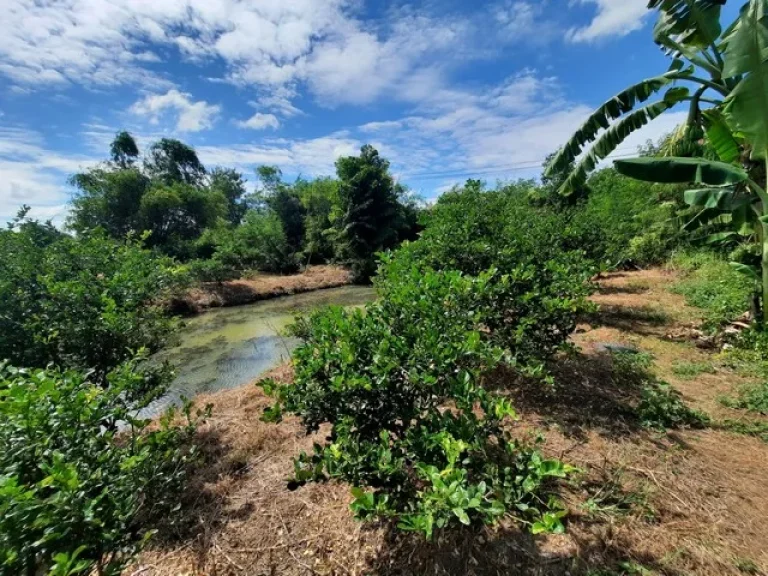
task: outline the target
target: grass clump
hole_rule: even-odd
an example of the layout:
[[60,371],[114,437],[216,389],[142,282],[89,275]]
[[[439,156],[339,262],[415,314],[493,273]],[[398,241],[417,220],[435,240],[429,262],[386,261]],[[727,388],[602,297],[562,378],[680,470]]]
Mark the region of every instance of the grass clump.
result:
[[695,253],[681,252],[672,257],[670,265],[683,273],[683,278],[673,286],[673,291],[684,296],[689,304],[705,311],[705,328],[712,331],[749,311],[755,289],[754,282],[738,272],[723,259],[715,254],[700,252]]
[[700,362],[676,361],[672,368],[672,372],[681,379],[690,380],[694,379],[702,374],[713,374],[717,371],[711,362]]
[[708,416],[699,411],[691,409],[683,402],[681,394],[668,383],[657,378],[651,369],[653,362],[651,355],[644,353],[632,353],[622,352],[613,354],[614,373],[617,380],[640,390],[640,398],[635,411],[641,423],[645,427],[660,430],[686,427],[695,428],[705,427],[709,422]]
[[768,382],[753,384],[742,386],[738,391],[735,397],[727,397],[721,398],[721,402],[727,407],[744,410],[765,415],[768,415]]

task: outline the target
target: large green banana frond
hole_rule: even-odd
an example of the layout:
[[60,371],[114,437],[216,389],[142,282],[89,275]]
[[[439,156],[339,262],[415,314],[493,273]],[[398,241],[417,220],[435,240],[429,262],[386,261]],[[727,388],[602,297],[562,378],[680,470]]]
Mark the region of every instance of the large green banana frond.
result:
[[645,80],[626,89],[601,105],[584,123],[560,150],[547,167],[547,175],[553,175],[567,169],[570,165],[582,152],[586,144],[594,141],[600,131],[610,129],[612,121],[621,117],[635,108],[638,103],[644,102],[656,93],[679,77],[681,73],[679,68],[674,68],[663,75]]
[[744,135],[752,147],[752,157],[758,159],[768,159],[768,0],[751,0],[748,7],[725,40],[726,45],[724,71],[724,75],[728,77],[744,76],[726,100],[724,111],[727,120],[733,130]]
[[590,172],[595,169],[598,163],[610,155],[629,135],[643,127],[687,96],[688,90],[684,88],[674,88],[669,91],[663,100],[648,105],[635,111],[614,123],[602,134],[589,151],[581,160],[563,184],[559,192],[564,195],[569,195],[585,183]]
[[654,35],[657,40],[667,37],[675,38],[677,43],[682,46],[694,46],[700,48],[705,48],[715,43],[721,32],[720,19],[721,7],[725,4],[725,0],[650,0],[647,7],[652,10],[656,9],[660,11],[660,16],[654,30]]

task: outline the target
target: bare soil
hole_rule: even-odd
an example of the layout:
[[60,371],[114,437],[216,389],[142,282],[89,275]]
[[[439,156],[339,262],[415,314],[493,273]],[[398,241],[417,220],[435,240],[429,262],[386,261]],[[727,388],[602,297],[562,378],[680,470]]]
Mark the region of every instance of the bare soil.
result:
[[[741,416],[719,404],[717,397],[748,381],[722,366],[717,357],[686,342],[672,342],[668,336],[696,321],[699,314],[666,289],[675,278],[667,271],[655,270],[612,274],[600,282],[601,290],[594,298],[602,308],[572,338],[581,351],[561,358],[554,367],[559,385],[551,390],[525,383],[501,370],[489,376],[489,383],[505,389],[515,400],[521,419],[515,426],[521,436],[544,432],[543,451],[579,467],[584,472],[558,488],[570,511],[566,535],[530,536],[510,522],[494,527],[444,533],[432,543],[383,525],[364,525],[351,518],[349,487],[338,483],[312,484],[292,492],[286,487],[294,455],[324,438],[327,430],[308,437],[295,419],[276,426],[258,420],[269,401],[255,385],[198,399],[213,404],[213,416],[200,432],[207,464],[199,470],[181,513],[162,528],[153,545],[126,573],[133,576],[222,575],[571,575],[604,576],[662,574],[667,576],[768,574],[768,533],[762,525],[768,515],[768,443],[715,429],[654,432],[640,427],[631,409],[638,393],[629,383],[614,381],[607,355],[597,351],[596,344],[609,342],[631,346],[654,355],[657,374],[680,390],[688,404],[717,418]],[[672,370],[680,362],[712,363],[714,370],[691,378],[678,378]],[[274,376],[285,381],[292,377],[290,365],[277,370]]]
[[191,290],[181,299],[171,304],[176,310],[197,313],[209,308],[235,306],[247,304],[266,299],[324,289],[344,286],[351,283],[351,275],[349,271],[339,266],[327,265],[311,266],[299,274],[286,275],[257,274],[251,278],[215,283],[205,283]]

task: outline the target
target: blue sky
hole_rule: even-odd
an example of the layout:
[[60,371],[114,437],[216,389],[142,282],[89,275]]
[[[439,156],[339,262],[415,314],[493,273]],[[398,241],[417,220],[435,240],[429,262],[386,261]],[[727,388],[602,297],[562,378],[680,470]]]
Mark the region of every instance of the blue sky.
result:
[[[596,105],[631,82],[662,72],[668,63],[651,41],[652,15],[645,11],[646,0],[537,0],[385,2],[366,0],[5,0],[0,25],[0,221],[8,219],[23,202],[34,207],[36,216],[62,221],[72,191],[66,184],[68,176],[105,158],[109,143],[117,129],[131,130],[142,147],[163,136],[176,137],[195,146],[204,164],[236,167],[251,179],[256,165],[277,164],[287,176],[332,174],[335,157],[355,153],[363,143],[372,143],[390,160],[398,179],[428,199],[471,176],[490,180],[536,176],[542,159],[564,141]],[[638,144],[666,133],[684,118],[682,111],[665,116],[623,145],[619,153],[632,152]]]

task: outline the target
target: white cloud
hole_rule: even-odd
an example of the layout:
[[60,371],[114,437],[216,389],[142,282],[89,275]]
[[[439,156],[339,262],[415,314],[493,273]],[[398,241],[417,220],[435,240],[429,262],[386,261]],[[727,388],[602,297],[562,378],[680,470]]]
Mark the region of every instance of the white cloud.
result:
[[586,27],[573,28],[568,31],[567,38],[574,42],[590,42],[612,36],[623,36],[640,29],[644,26],[646,17],[649,13],[646,0],[574,0],[582,4],[596,4],[597,13],[591,22]]
[[237,124],[240,128],[244,128],[256,130],[263,130],[268,128],[277,129],[280,125],[278,118],[272,114],[266,114],[257,112],[247,120],[237,122]]
[[177,114],[176,129],[180,132],[197,132],[211,128],[222,108],[217,105],[211,105],[204,101],[193,102],[190,94],[180,92],[173,88],[164,94],[151,94],[136,102],[129,110],[134,114],[148,117],[151,123],[158,124],[161,115],[169,110]]
[[174,88],[165,76],[145,66],[175,56],[170,48],[176,48],[182,57],[195,63],[220,59],[226,65],[226,80],[239,85],[253,87],[266,95],[262,107],[272,108],[270,112],[287,116],[298,113],[290,101],[298,84],[308,85],[323,105],[332,106],[341,103],[367,103],[387,93],[397,95],[393,89],[431,63],[437,53],[456,59],[473,49],[470,35],[485,34],[476,21],[462,17],[435,17],[410,10],[393,8],[378,22],[363,22],[358,16],[359,0],[264,0],[246,2],[239,0],[56,0],[7,0],[0,26],[0,72],[19,86],[31,87],[76,85],[97,86],[136,85],[155,92]]
[[52,218],[57,225],[63,222],[71,190],[67,185],[67,179],[71,174],[95,164],[95,159],[86,156],[74,155],[66,155],[46,148],[41,136],[35,132],[21,129],[0,127],[0,210],[0,221],[11,219],[23,204],[32,206],[31,216],[43,219]]

